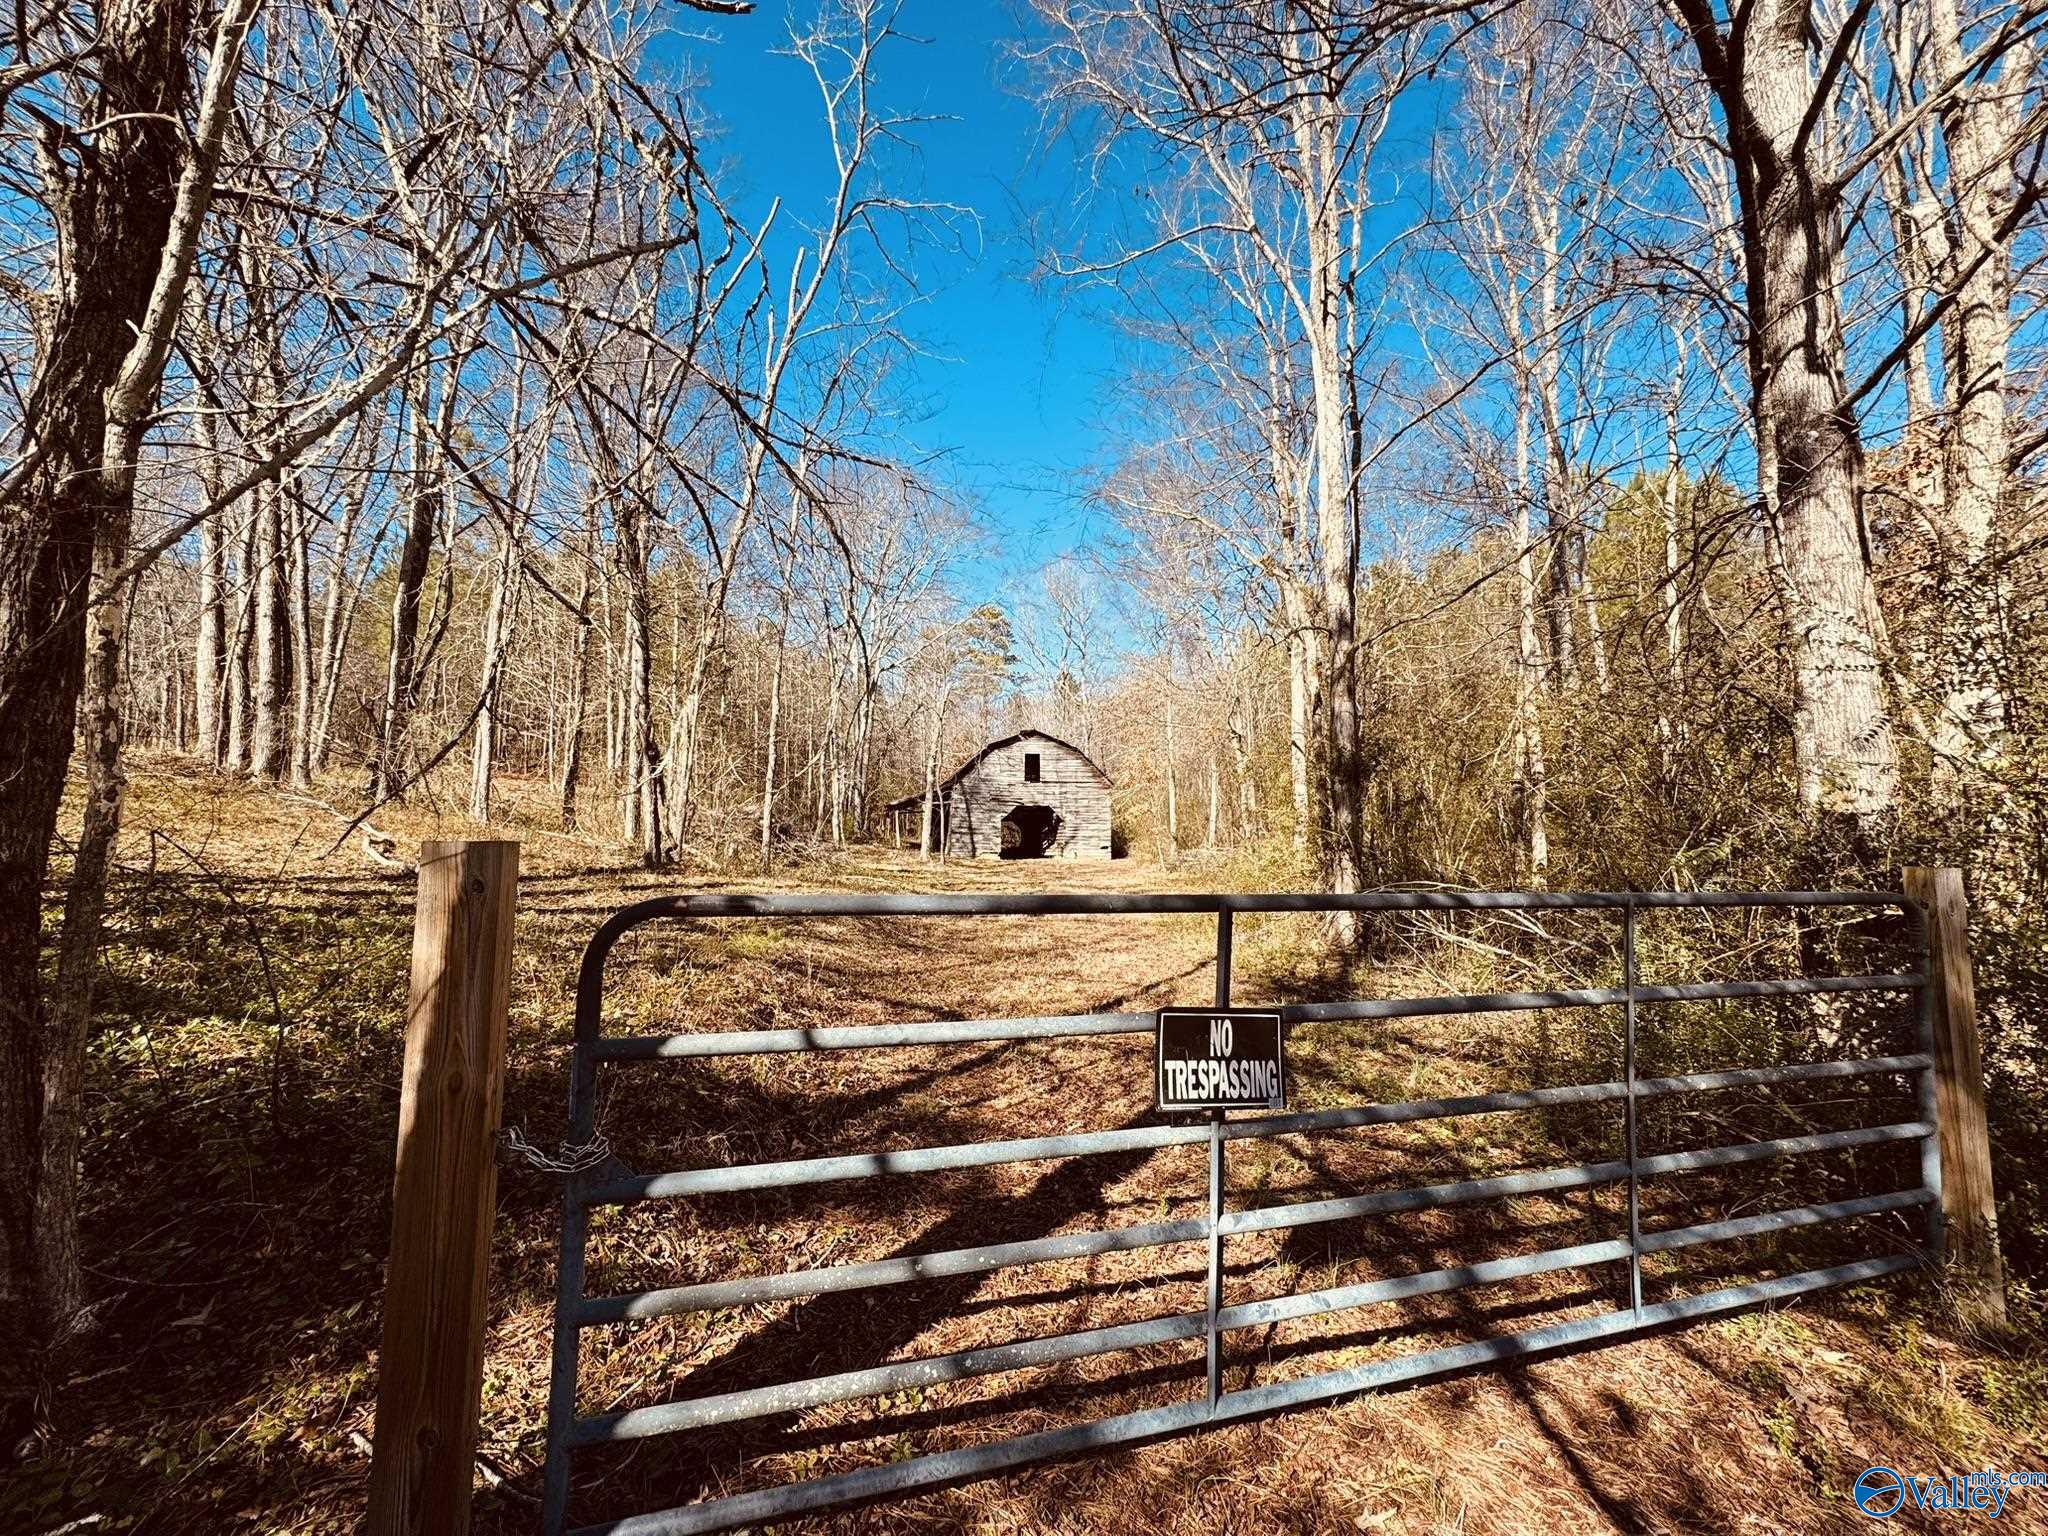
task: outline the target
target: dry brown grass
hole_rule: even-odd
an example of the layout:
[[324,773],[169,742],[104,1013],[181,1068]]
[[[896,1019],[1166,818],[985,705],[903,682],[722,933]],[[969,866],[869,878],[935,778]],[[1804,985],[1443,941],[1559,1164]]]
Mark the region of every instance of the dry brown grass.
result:
[[[322,810],[168,770],[140,776],[111,940],[105,1029],[96,1047],[90,1233],[105,1305],[92,1359],[51,1401],[49,1442],[0,1493],[0,1528],[46,1531],[98,1514],[97,1531],[342,1531],[359,1513],[374,1365],[411,885],[327,849],[338,825]],[[1893,1283],[1775,1313],[1025,1473],[802,1526],[843,1531],[1815,1531],[1862,1527],[1845,1490],[1873,1460],[1917,1472],[2045,1466],[2042,1353],[2023,1336],[1986,1348],[1950,1336],[1936,1295]],[[1204,1002],[1213,990],[1210,926],[1202,919],[1105,919],[669,924],[629,938],[613,961],[608,1029],[759,1026]],[[615,1073],[603,1120],[622,1160],[643,1170],[1120,1125],[1148,1115],[1148,1045],[1118,1038],[643,1067]],[[605,1219],[592,1242],[593,1290],[682,1283],[1193,1214],[1203,1193],[1199,1151],[1175,1150],[632,1208]],[[585,1340],[586,1413],[1200,1307],[1200,1253],[1186,1246],[592,1332]],[[1199,1389],[1199,1344],[1002,1376],[579,1457],[576,1517],[592,1519],[1170,1401]],[[598,847],[527,831],[506,1117],[538,1142],[559,1136],[574,957],[602,913],[647,892],[715,888],[1162,888],[1156,867],[933,867],[889,854],[816,862],[773,879],[646,875]],[[534,1530],[557,1224],[553,1180],[513,1166],[502,1175],[485,1398],[481,1532]],[[1263,1235],[1229,1245],[1231,1301],[1612,1235],[1619,1198],[1609,1191]],[[1232,1147],[1231,1199],[1260,1204],[1614,1154],[1611,1118],[1505,1116]],[[1294,1057],[1296,1101],[1312,1105],[1471,1091],[1513,1081],[1600,1033],[1593,1021],[1491,1017],[1303,1030]],[[1617,1275],[1611,1269],[1291,1323],[1231,1341],[1229,1386],[1305,1374],[1612,1306]],[[1245,999],[1335,991],[1295,921],[1244,925],[1237,990]],[[1700,1251],[1652,1276],[1655,1293],[1838,1257],[1841,1233],[1805,1242]],[[1794,1203],[1754,1173],[1659,1190],[1651,1225]],[[1723,1138],[1877,1114],[1892,1106],[1837,1093],[1793,1107],[1718,1106]],[[1395,950],[1360,987],[1429,992],[1470,973],[1471,957]],[[379,819],[404,839],[472,831],[424,806]],[[2020,1495],[2003,1523],[2048,1530],[2048,1498]],[[1880,1182],[1901,1172],[1870,1158],[1834,1175]],[[1705,1126],[1673,1121],[1650,1128],[1674,1147]]]

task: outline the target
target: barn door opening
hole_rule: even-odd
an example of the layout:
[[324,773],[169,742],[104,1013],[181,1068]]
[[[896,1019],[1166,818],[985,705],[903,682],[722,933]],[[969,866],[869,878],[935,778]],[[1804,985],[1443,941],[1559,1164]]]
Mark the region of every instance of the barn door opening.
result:
[[1001,825],[1001,857],[1007,859],[1045,857],[1050,853],[1056,837],[1060,819],[1054,808],[1041,805],[1018,805],[1003,818]]

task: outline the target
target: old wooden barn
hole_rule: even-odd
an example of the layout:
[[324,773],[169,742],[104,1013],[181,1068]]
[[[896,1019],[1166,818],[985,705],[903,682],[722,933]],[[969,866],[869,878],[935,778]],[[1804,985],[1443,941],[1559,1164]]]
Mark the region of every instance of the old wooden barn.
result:
[[[1112,855],[1110,779],[1087,755],[1066,741],[1032,729],[987,743],[940,784],[930,847],[954,857],[1109,859]],[[885,809],[896,845],[917,846],[925,797],[921,792],[892,802]]]

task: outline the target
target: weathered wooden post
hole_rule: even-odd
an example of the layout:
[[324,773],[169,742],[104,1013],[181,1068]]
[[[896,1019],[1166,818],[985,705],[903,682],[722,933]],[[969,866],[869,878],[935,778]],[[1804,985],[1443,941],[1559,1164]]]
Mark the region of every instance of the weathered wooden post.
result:
[[1961,869],[1945,867],[1916,867],[1905,870],[1904,892],[1926,910],[1929,940],[1930,1008],[1936,1076],[1936,1113],[1942,1177],[1942,1204],[1949,1274],[1963,1319],[1973,1325],[2001,1325],[2007,1320],[2003,1268],[1998,1242],[1984,1085],[1967,929],[1967,906]]
[[420,852],[393,1204],[393,1233],[386,1292],[367,1518],[363,1530],[370,1536],[460,1536],[468,1530],[480,1399],[488,1259],[495,1198],[495,1141],[500,1119],[519,843],[495,841],[427,842]]

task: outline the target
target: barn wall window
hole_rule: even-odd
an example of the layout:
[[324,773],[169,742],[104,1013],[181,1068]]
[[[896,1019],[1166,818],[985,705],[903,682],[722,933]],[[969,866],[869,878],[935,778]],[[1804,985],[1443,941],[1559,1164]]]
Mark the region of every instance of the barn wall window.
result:
[[1028,783],[1037,783],[1041,781],[1041,755],[1037,753],[1025,753],[1023,760],[1023,780]]

